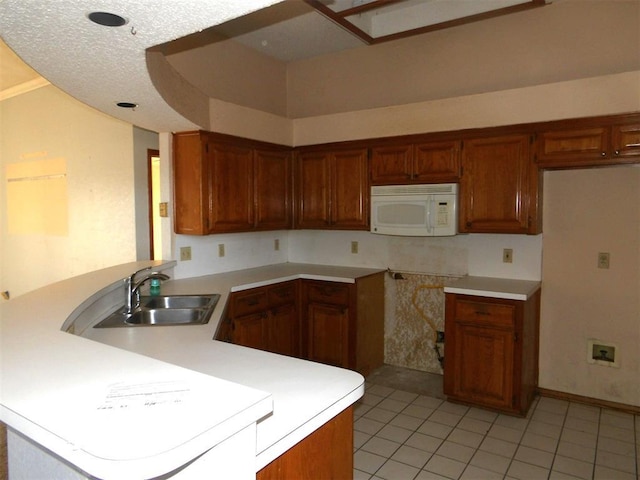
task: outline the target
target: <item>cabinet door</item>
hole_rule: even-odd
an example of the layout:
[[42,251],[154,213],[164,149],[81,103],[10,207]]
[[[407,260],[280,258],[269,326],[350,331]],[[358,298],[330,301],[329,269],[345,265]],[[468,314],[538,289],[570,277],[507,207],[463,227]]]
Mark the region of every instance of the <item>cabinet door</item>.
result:
[[405,145],[397,145],[374,147],[371,151],[371,183],[374,185],[399,184],[409,183],[412,179],[413,146],[409,144]]
[[277,307],[271,309],[266,324],[266,350],[272,352],[290,356],[299,356],[300,350],[297,310],[295,304],[290,304]]
[[601,162],[608,163],[609,127],[588,128],[542,132],[538,134],[536,162],[543,168],[564,168],[576,166],[596,165]]
[[461,322],[455,322],[454,347],[453,395],[471,402],[495,408],[506,409],[512,408],[513,401],[514,375],[514,335],[513,330],[494,328]]
[[612,129],[612,140],[613,154],[615,158],[619,159],[636,161],[638,156],[640,158],[640,124],[632,124],[630,125],[614,125]]
[[291,227],[291,160],[289,151],[275,151],[257,150],[255,154],[255,197],[256,229],[287,229]]
[[530,160],[530,137],[526,134],[496,137],[472,139],[464,142],[463,157],[463,174],[461,180],[459,230],[464,233],[533,233],[538,222],[534,218],[535,211],[529,207],[537,205],[537,200],[534,196],[536,176],[534,177]]
[[177,133],[173,135],[173,181],[175,206],[174,211],[174,228],[176,233],[180,234],[203,235],[209,232],[209,193],[207,151],[208,136],[207,132],[195,131]]
[[333,153],[331,187],[331,228],[369,230],[369,203],[368,170],[367,150],[362,148],[357,150],[343,151]]
[[297,160],[296,207],[296,228],[327,228],[330,224],[330,212],[329,193],[330,172],[329,168],[330,154],[323,152],[304,152],[299,154]]
[[349,336],[349,317],[348,308],[340,306],[315,303],[309,303],[307,311],[308,345],[308,360],[315,361],[345,368],[349,368],[349,346],[348,342]]
[[266,348],[266,344],[264,330],[264,326],[266,315],[265,313],[254,314],[236,318],[233,321],[233,343],[240,345],[263,350]]
[[254,191],[253,186],[254,172],[253,153],[252,149],[223,143],[212,143],[209,148],[211,175],[211,210],[210,233],[246,231],[254,228]]
[[413,171],[412,180],[419,183],[457,182],[460,177],[460,141],[456,141],[422,143],[415,145],[413,159]]

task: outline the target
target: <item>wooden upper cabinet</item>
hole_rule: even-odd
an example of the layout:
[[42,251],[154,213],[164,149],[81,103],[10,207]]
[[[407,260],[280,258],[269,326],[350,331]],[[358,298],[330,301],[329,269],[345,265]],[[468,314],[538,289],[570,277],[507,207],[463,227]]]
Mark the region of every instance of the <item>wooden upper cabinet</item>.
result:
[[331,227],[336,228],[369,230],[369,204],[368,161],[366,148],[346,151],[334,152],[331,164],[332,170],[331,187]]
[[531,159],[530,135],[523,134],[470,139],[464,142],[462,163],[463,167],[460,193],[459,232],[464,233],[539,233],[540,225],[537,214],[538,210],[538,173]]
[[536,163],[542,168],[571,168],[620,164],[637,162],[640,158],[640,115],[627,115],[625,116],[607,117],[595,119],[579,119],[555,123],[549,130],[542,129],[538,134],[536,157]]
[[292,195],[291,158],[290,148],[280,150],[255,150],[255,225],[257,229],[266,230],[286,229],[291,228],[292,218],[292,210],[291,199]]
[[544,167],[563,166],[568,162],[576,165],[597,163],[603,159],[608,159],[608,146],[610,142],[610,129],[606,127],[542,132],[538,134],[538,148],[536,160],[538,164]]
[[203,235],[208,233],[209,225],[209,165],[206,161],[208,145],[208,132],[200,131],[193,131],[173,134],[174,229],[177,234]]
[[330,224],[330,154],[325,152],[300,152],[297,157],[296,196],[297,207],[296,212],[296,228],[327,228]]
[[636,123],[619,125],[614,125],[612,128],[612,149],[614,157],[622,161],[629,160],[635,162],[640,158],[640,118]]
[[460,140],[437,141],[400,145],[389,145],[373,147],[371,151],[371,183],[375,185],[396,184],[457,182],[460,176]]
[[355,149],[330,151],[320,150],[302,150],[298,152],[296,166],[297,170],[295,192],[296,190],[296,228],[317,229],[337,229],[364,230],[368,229],[369,205],[367,149]]
[[414,145],[414,171],[413,180],[422,183],[458,182],[460,175],[460,151],[461,141],[456,140],[452,141],[422,143]]
[[234,232],[251,230],[254,225],[254,193],[253,189],[254,175],[254,158],[252,149],[224,143],[211,143],[209,149],[211,202],[210,217],[210,232]]
[[214,233],[285,229],[290,228],[292,221],[292,207],[291,148],[203,131],[174,133],[174,207],[176,233],[203,235]]

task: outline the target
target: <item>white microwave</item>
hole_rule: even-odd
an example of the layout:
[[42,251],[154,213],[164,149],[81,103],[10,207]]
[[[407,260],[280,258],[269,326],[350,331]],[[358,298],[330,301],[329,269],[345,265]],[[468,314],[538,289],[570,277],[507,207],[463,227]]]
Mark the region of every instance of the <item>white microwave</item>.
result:
[[441,184],[405,185],[371,186],[371,232],[376,234],[406,236],[454,236],[457,232],[457,199],[458,183]]

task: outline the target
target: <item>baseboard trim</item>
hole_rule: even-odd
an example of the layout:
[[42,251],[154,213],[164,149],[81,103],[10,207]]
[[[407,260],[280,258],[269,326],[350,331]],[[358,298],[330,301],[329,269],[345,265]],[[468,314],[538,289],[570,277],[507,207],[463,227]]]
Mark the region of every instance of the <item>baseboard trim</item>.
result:
[[537,393],[541,396],[576,402],[598,407],[612,409],[634,414],[639,415],[640,413],[640,406],[636,406],[588,397],[548,389],[537,387]]

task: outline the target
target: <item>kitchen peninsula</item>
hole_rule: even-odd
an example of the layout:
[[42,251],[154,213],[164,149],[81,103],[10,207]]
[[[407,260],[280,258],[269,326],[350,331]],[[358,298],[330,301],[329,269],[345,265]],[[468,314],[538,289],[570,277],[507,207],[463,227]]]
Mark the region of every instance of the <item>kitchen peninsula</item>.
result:
[[1,418],[9,427],[9,467],[24,472],[51,472],[52,464],[62,472],[56,478],[196,478],[208,471],[229,478],[251,478],[286,453],[330,426],[329,438],[339,425],[348,427],[347,434],[324,441],[334,442],[331,455],[352,459],[352,405],[364,392],[363,377],[356,372],[212,340],[231,291],[299,278],[350,283],[380,270],[309,265],[284,264],[202,277],[169,281],[162,285],[163,294],[220,293],[220,301],[206,325],[96,329],[90,328],[124,299],[123,279],[138,269],[150,266],[170,274],[175,262],[136,262],[82,275],[26,294],[2,305],[2,388],[0,392]]

